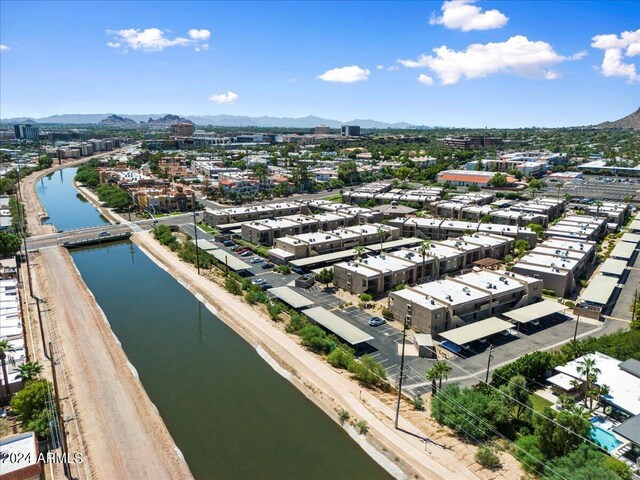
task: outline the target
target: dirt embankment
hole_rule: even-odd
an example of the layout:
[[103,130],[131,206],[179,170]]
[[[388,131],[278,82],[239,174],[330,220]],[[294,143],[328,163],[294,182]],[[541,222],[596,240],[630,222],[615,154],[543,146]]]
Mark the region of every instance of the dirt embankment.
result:
[[186,463],[177,449],[157,410],[148,397],[134,370],[89,290],[82,279],[67,251],[61,248],[48,248],[37,254],[38,277],[44,280],[41,291],[45,299],[55,343],[62,357],[74,407],[77,414],[81,439],[74,438],[74,428],[67,427],[72,446],[84,442],[86,457],[84,461],[89,463],[92,478],[109,480],[116,479],[188,479],[192,476]]
[[364,419],[369,427],[369,440],[411,478],[436,479],[474,479],[478,477],[469,467],[454,457],[450,451],[433,444],[425,446],[423,433],[408,421],[401,419],[400,426],[404,432],[393,427],[394,410],[370,392],[364,389],[332,368],[328,364],[304,349],[291,337],[273,325],[270,319],[245,303],[238,297],[231,295],[218,284],[197,274],[195,268],[180,261],[174,253],[160,245],[148,232],[133,234],[132,240],[144,249],[153,260],[168,270],[170,274],[181,281],[192,293],[200,295],[217,310],[219,317],[252,345],[264,348],[277,362],[291,373],[293,383],[307,396],[335,420],[337,409],[345,409],[350,412],[353,419]]

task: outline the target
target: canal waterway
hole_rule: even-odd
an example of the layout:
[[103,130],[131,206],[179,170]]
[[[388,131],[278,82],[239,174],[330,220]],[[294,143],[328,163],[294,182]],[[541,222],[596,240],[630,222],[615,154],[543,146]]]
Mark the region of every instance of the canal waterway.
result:
[[[389,479],[388,474],[354,443],[345,432],[292,385],[269,367],[253,348],[214,315],[176,280],[150,260],[139,248],[129,241],[99,247],[74,250],[72,256],[82,276],[106,315],[127,356],[136,369],[149,396],[157,407],[174,440],[197,479],[245,479],[270,480],[325,479],[366,480]],[[49,178],[42,199],[53,191],[62,204],[51,210],[47,202],[43,202],[54,225],[68,225],[72,228],[95,225],[95,218],[83,212],[86,205],[77,199],[71,181],[73,174],[66,168],[61,175]],[[77,212],[89,223],[67,220]]]
[[58,170],[42,178],[36,185],[36,191],[44,208],[48,214],[49,218],[45,223],[52,224],[59,230],[70,230],[85,227],[92,227],[108,223],[89,201],[83,198],[73,186],[72,182],[78,167],[72,167]]

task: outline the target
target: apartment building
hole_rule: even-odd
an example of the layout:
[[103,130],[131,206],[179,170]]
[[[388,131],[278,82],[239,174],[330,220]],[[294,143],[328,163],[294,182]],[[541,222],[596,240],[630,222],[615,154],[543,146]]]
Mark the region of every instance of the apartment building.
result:
[[596,241],[604,237],[607,227],[607,219],[588,216],[575,215],[566,217],[557,223],[548,228],[545,233],[549,237],[558,237],[584,241]]
[[285,202],[282,203],[259,205],[243,207],[237,207],[218,210],[210,209],[206,209],[204,215],[204,222],[211,226],[216,226],[226,224],[237,223],[297,214],[301,212],[302,203],[294,202]]
[[190,122],[179,122],[171,125],[171,136],[185,137],[192,136],[195,131],[195,125]]
[[380,254],[357,260],[339,263],[333,266],[334,276],[333,284],[338,287],[356,294],[368,293],[375,297],[384,294],[400,284],[411,284],[416,282],[418,278],[417,263],[400,255],[390,254]]
[[379,224],[368,224],[364,225],[358,225],[330,231],[309,233],[299,235],[282,237],[274,240],[274,248],[269,251],[270,260],[279,263],[295,259],[306,258],[310,256],[331,253],[338,251],[346,251],[355,247],[380,243],[381,238],[378,232],[382,230],[385,234],[382,241],[392,241],[400,238],[400,229],[391,226]]
[[542,279],[544,283],[544,288],[552,291],[560,297],[565,297],[575,289],[577,281],[585,270],[588,263],[595,257],[595,242],[581,241],[569,241],[563,238],[551,238],[530,251],[513,266],[512,271],[537,278]]
[[411,327],[416,332],[437,335],[454,327],[490,317],[508,310],[525,306],[541,298],[542,280],[527,277],[511,272],[480,270],[455,277],[451,277],[391,292],[389,298],[390,308],[394,318],[398,320],[408,319]]
[[536,233],[526,227],[502,225],[489,223],[468,222],[453,220],[445,220],[426,217],[422,218],[418,217],[408,218],[400,218],[389,220],[388,224],[402,229],[402,237],[413,237],[428,238],[434,240],[442,240],[451,237],[458,237],[466,234],[481,233],[485,233],[495,235],[507,236],[516,240],[522,239],[527,241],[532,247],[536,245],[537,241],[537,237]]
[[586,214],[595,217],[604,217],[614,230],[623,225],[630,213],[630,205],[628,204],[612,202],[601,202],[601,204],[595,205],[597,204],[586,205],[585,210]]
[[446,137],[441,140],[442,144],[455,150],[469,150],[485,148],[501,148],[503,144],[502,138],[492,137]]
[[191,211],[195,208],[196,200],[193,190],[185,188],[181,185],[172,185],[163,187],[138,187],[129,189],[140,209],[153,212]]
[[304,215],[301,214],[253,221],[243,223],[241,228],[242,234],[242,238],[253,243],[269,246],[273,245],[275,239],[287,236],[291,236],[314,232],[334,230],[343,227],[347,227],[355,224],[355,217],[350,215],[340,215],[328,214]]

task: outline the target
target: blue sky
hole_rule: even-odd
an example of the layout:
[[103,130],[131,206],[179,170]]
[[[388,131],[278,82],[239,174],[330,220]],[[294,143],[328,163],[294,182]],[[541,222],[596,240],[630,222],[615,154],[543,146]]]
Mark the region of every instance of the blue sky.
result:
[[640,106],[640,9],[631,1],[607,2],[536,1],[418,2],[220,2],[36,2],[4,0],[0,3],[0,117],[41,116],[64,113],[153,113],[300,116],[312,115],[341,120],[363,118],[428,125],[482,127],[557,126],[590,124],[627,115]]

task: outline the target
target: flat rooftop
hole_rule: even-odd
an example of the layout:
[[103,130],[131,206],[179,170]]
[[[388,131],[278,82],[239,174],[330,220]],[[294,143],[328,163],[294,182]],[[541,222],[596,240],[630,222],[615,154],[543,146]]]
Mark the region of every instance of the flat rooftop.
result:
[[473,341],[478,340],[510,329],[514,326],[512,324],[496,317],[490,317],[490,318],[476,322],[441,333],[441,337],[455,344],[460,346],[468,344]]
[[608,258],[602,265],[600,269],[601,274],[613,275],[617,277],[621,277],[626,269],[627,267],[627,261],[619,259],[612,258]]
[[32,476],[38,476],[41,470],[41,466],[38,462],[38,454],[37,441],[34,432],[27,432],[5,437],[0,440],[0,451],[3,453],[0,456],[0,472],[3,477],[7,474],[9,478],[27,478],[27,474],[23,477],[19,474],[11,475],[13,472],[32,467],[34,472],[30,472],[29,478]]
[[562,258],[559,256],[554,256],[542,255],[534,253],[528,253],[517,263],[524,263],[554,268],[571,270],[578,266],[578,261],[568,258]]
[[522,290],[522,284],[502,274],[487,270],[480,270],[480,271],[464,274],[453,278],[453,279],[480,290],[490,291],[494,295],[498,293],[502,293],[513,292]]
[[626,242],[618,242],[612,251],[611,250],[610,257],[612,257],[627,260],[631,259],[637,247],[637,244]]
[[291,288],[285,286],[283,287],[272,288],[268,290],[268,292],[281,300],[295,309],[299,309],[310,306],[315,304],[315,301],[310,300]]
[[587,287],[580,296],[581,300],[590,304],[603,305],[603,306],[608,304],[615,290],[618,286],[619,281],[617,277],[599,275],[592,279],[591,279]]
[[447,278],[445,279],[418,285],[414,288],[424,294],[422,295],[432,297],[442,303],[454,306],[476,301],[487,298],[488,294],[484,291],[477,288],[467,286]]
[[333,313],[322,307],[313,307],[304,311],[304,314],[312,320],[331,332],[351,345],[356,345],[374,340],[372,336]]
[[514,310],[502,314],[506,317],[520,323],[527,323],[531,321],[537,320],[552,314],[567,311],[569,308],[562,304],[554,301],[544,300],[540,302],[536,303]]

